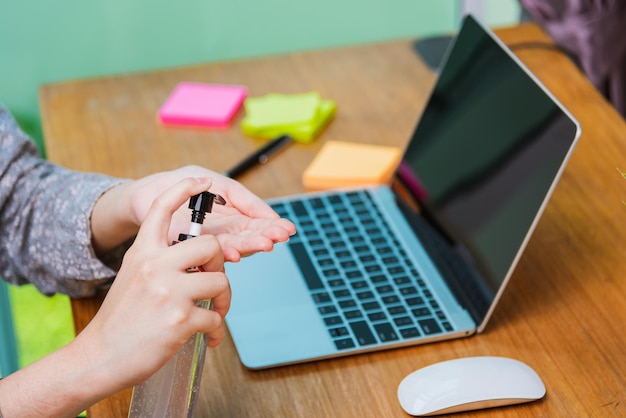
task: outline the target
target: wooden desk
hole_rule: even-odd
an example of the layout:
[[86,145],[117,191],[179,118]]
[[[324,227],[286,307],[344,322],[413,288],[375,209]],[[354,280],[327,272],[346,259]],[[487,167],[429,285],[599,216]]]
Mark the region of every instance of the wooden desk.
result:
[[[626,184],[615,167],[626,169],[626,124],[565,57],[557,51],[543,48],[518,48],[517,54],[572,112],[582,125],[583,136],[485,333],[466,339],[260,371],[248,371],[241,366],[231,339],[208,353],[197,416],[226,417],[405,417],[396,398],[396,386],[407,373],[431,363],[464,356],[487,355],[509,356],[527,362],[542,376],[547,388],[547,398],[536,403],[483,411],[467,416],[626,416],[626,308],[626,206]],[[338,103],[338,115],[317,143],[292,146],[266,165],[242,177],[242,182],[263,198],[302,191],[299,175],[323,142],[332,139],[405,146],[434,80],[406,41],[217,64],[43,86],[40,95],[46,144],[50,160],[69,167],[133,178],[187,164],[202,164],[221,172],[260,144],[240,134],[238,119],[231,128],[222,131],[164,128],[156,122],[156,110],[179,80],[247,84],[252,97],[271,92],[293,93],[314,90]],[[126,415],[130,394],[128,390],[91,408],[91,416],[114,417]],[[546,36],[531,24],[497,32],[508,45],[534,41],[547,42]],[[77,331],[83,328],[100,305],[97,299],[73,302]]]

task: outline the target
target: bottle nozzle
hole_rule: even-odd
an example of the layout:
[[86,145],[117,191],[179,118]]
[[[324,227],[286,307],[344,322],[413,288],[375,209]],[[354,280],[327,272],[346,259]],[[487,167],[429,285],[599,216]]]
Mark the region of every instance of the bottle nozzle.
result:
[[211,213],[213,205],[214,204],[224,205],[226,202],[222,196],[207,191],[201,193],[197,195],[191,196],[189,204],[189,209],[192,209],[192,217],[191,221],[194,223],[202,224],[204,221],[206,213]]

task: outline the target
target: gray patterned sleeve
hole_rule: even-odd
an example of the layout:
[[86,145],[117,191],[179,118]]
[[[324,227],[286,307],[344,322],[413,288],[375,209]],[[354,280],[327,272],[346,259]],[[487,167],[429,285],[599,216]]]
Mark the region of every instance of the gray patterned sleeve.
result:
[[43,294],[64,293],[74,297],[91,296],[98,288],[109,284],[115,274],[127,245],[120,247],[107,256],[105,261],[98,259],[95,255],[91,242],[90,214],[94,204],[101,194],[123,180],[92,173],[82,173],[65,169],[40,158],[32,141],[21,131],[8,111],[0,103],[0,276],[15,284],[33,283]]

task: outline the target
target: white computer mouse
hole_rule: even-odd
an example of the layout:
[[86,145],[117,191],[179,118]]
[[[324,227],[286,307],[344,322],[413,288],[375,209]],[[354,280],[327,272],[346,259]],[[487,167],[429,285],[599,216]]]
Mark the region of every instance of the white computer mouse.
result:
[[410,415],[421,416],[434,415],[523,403],[540,399],[546,394],[545,385],[535,371],[523,362],[505,357],[480,356],[456,359],[437,363],[412,372],[401,381],[398,388],[398,399],[403,409]]

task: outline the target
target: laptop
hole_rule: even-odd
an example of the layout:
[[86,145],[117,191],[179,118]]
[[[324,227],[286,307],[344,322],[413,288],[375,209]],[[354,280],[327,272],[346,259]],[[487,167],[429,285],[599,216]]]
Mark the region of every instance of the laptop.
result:
[[302,194],[268,200],[277,212],[295,223],[298,231],[287,243],[277,244],[272,252],[258,254],[226,267],[232,287],[232,308],[225,319],[242,363],[249,369],[259,369],[471,336],[484,330],[581,133],[577,122],[518,60],[483,24],[466,15],[392,181],[388,185]]

